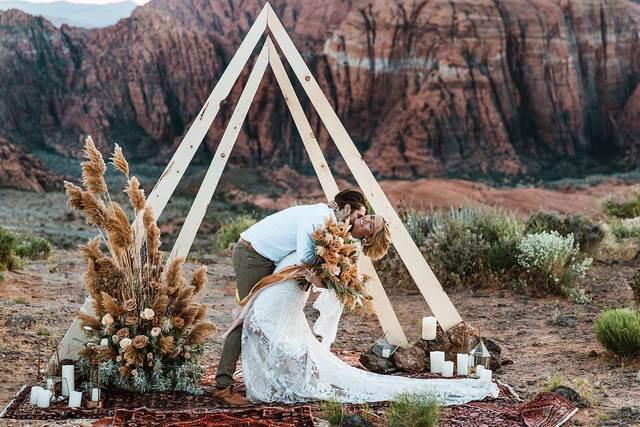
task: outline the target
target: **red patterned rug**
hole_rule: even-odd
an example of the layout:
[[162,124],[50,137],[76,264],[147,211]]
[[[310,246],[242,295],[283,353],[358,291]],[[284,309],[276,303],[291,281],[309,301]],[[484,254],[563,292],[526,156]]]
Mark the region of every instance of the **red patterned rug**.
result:
[[[319,415],[320,407],[318,403],[280,406],[259,405],[243,410],[223,408],[211,398],[216,366],[210,366],[202,379],[203,395],[197,396],[181,393],[151,393],[142,395],[123,391],[104,392],[103,408],[98,409],[68,408],[64,402],[53,404],[47,409],[34,408],[29,402],[30,387],[24,386],[0,415],[5,418],[50,420],[77,419],[100,419],[94,425],[105,426],[111,425],[120,426],[205,426],[315,426],[313,414]],[[497,382],[500,392],[498,399],[488,398],[482,401],[443,408],[440,425],[444,426],[547,427],[560,426],[578,411],[574,406],[557,393],[542,393],[532,401],[523,405],[519,398],[507,385]],[[375,426],[385,426],[384,410],[389,403],[382,402],[370,405],[346,405],[357,414],[366,408]],[[352,365],[358,366],[357,354],[352,352],[337,352],[339,356]],[[416,378],[430,378],[435,376],[429,373],[407,375]],[[240,392],[244,392],[241,372],[237,377]]]

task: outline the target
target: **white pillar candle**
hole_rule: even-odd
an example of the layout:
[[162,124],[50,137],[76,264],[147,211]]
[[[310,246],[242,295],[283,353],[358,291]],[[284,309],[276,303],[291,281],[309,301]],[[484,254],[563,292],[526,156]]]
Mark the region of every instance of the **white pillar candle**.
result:
[[442,351],[431,351],[430,354],[430,365],[431,373],[442,373],[443,366],[445,353]]
[[49,406],[52,393],[50,390],[40,390],[38,391],[38,395],[37,406],[40,408],[48,408]]
[[469,369],[469,364],[468,360],[469,356],[466,354],[458,353],[457,356],[456,362],[457,370],[457,374],[461,376],[465,376],[468,375]]
[[69,407],[76,408],[80,407],[81,406],[82,396],[82,392],[74,391],[70,391],[69,400]]
[[100,399],[100,389],[98,388],[93,388],[91,394],[91,400],[94,401],[99,401]]
[[32,405],[37,405],[39,393],[43,390],[43,388],[39,386],[33,386],[32,388],[31,386],[30,403]]
[[52,378],[47,378],[46,382],[47,386],[46,384],[47,389],[53,391],[54,386],[54,382]]
[[478,365],[476,366],[475,377],[477,378],[481,378],[482,371],[484,370],[484,366],[482,365]]
[[385,358],[389,358],[391,354],[390,349],[388,348],[384,348],[382,351],[382,357]]
[[74,379],[75,377],[74,369],[74,365],[62,365],[62,396],[69,396],[71,391],[75,389]]
[[489,369],[485,369],[487,368],[483,369],[481,373],[480,378],[485,381],[491,381],[492,379],[492,371]]
[[422,318],[422,340],[436,340],[436,328],[437,322],[435,317],[430,316]]
[[454,365],[453,361],[445,361],[443,364],[442,372],[442,376],[444,377],[448,377],[449,378],[453,376]]

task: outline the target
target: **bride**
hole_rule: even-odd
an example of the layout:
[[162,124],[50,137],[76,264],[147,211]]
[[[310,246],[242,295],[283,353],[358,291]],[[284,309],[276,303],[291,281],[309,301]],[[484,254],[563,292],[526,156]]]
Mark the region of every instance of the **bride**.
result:
[[[490,396],[497,397],[499,388],[491,382],[477,379],[415,379],[371,373],[348,365],[330,351],[329,346],[334,338],[342,307],[332,290],[313,288],[321,293],[314,305],[321,313],[314,327],[314,331],[323,336],[323,342],[319,341],[310,328],[303,310],[310,295],[310,290],[303,291],[295,279],[288,279],[263,289],[255,298],[244,316],[242,335],[242,357],[243,375],[248,397],[251,401],[292,403],[305,401],[332,400],[355,403],[391,400],[395,395],[405,392],[432,392],[446,405],[460,404]],[[297,254],[293,253],[278,263],[275,273],[297,263]]]

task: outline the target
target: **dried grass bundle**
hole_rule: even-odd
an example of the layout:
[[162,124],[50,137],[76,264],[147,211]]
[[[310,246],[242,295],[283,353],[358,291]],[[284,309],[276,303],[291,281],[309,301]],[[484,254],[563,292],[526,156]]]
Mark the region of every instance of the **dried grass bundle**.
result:
[[188,325],[192,323],[198,311],[198,305],[194,304],[192,304],[187,306],[180,311],[179,316],[183,318],[185,320],[185,324]]
[[96,358],[100,361],[111,360],[115,360],[118,355],[118,354],[112,347],[108,346],[100,346],[96,348]]
[[215,327],[212,323],[207,322],[203,322],[194,327],[190,333],[186,341],[190,345],[199,345],[203,344],[206,338],[217,329]]
[[82,323],[83,328],[85,326],[89,327],[94,330],[100,330],[102,326],[100,320],[96,318],[81,311],[78,311],[77,314],[78,320],[79,318]]
[[117,316],[122,315],[125,311],[114,299],[113,297],[105,292],[101,292],[102,306],[104,312],[109,314],[113,316]]
[[164,280],[165,285],[169,288],[168,294],[171,296],[175,295],[178,292],[184,287],[184,277],[182,269],[185,259],[181,257],[176,258],[172,261],[166,274]]
[[191,302],[192,298],[194,294],[194,288],[188,287],[180,290],[175,298],[175,300],[173,308],[176,313],[181,313]]
[[146,234],[146,243],[149,262],[154,265],[158,264],[162,255],[159,249],[160,247],[160,231],[156,223],[152,208],[148,206],[144,209],[143,219],[143,223]]
[[140,184],[137,178],[135,176],[128,180],[128,185],[124,191],[128,194],[131,206],[137,211],[143,211],[145,207],[146,203],[145,195],[144,190],[140,188]]
[[175,346],[174,340],[173,336],[163,336],[159,341],[159,349],[161,354],[168,354],[170,353],[174,350]]
[[194,295],[200,293],[206,284],[207,282],[207,275],[206,277],[207,270],[206,266],[200,266],[192,273],[190,281],[190,286],[194,288]]
[[200,304],[196,315],[194,319],[194,323],[198,323],[202,321],[206,318],[206,314],[208,309],[208,306],[204,304]]
[[114,202],[111,202],[111,207],[113,214],[106,227],[109,239],[109,243],[115,248],[122,249],[128,249],[133,241],[132,229],[130,225],[128,217],[120,205]]
[[112,159],[113,164],[121,173],[127,177],[129,177],[129,167],[128,163],[125,158],[121,147],[117,144],[115,144],[114,153]]
[[91,240],[85,245],[80,245],[79,248],[82,253],[83,253],[84,257],[88,260],[94,261],[100,258],[105,257],[100,248],[100,236],[97,236]]
[[107,193],[107,186],[104,178],[104,174],[106,170],[106,165],[100,152],[96,148],[91,136],[87,136],[85,140],[85,156],[88,160],[81,163],[83,174],[83,183],[89,192],[95,195]]
[[170,303],[170,299],[167,295],[163,294],[158,296],[157,296],[151,307],[153,309],[157,316],[164,316]]

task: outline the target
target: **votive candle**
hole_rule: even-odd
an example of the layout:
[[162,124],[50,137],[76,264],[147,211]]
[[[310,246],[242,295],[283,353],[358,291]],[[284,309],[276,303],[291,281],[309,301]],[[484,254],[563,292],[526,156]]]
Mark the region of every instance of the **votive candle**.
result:
[[477,365],[476,368],[475,373],[475,377],[477,378],[481,378],[481,375],[484,369],[485,369],[483,365]]
[[81,406],[82,396],[82,392],[77,391],[73,390],[74,391],[70,391],[69,401],[69,405],[68,406],[73,408],[77,408]]
[[385,358],[389,358],[391,354],[391,352],[389,348],[384,348],[382,351],[382,357]]
[[100,399],[100,389],[98,388],[93,388],[91,394],[91,400],[94,401],[99,401]]
[[432,316],[422,317],[422,332],[421,336],[423,340],[436,340],[436,329],[437,323],[436,318]]
[[37,406],[40,408],[48,408],[49,406],[52,393],[50,390],[45,390],[43,389],[38,391],[38,395]]
[[492,379],[492,371],[489,369],[484,368],[481,372],[480,378],[483,380],[487,381],[491,381]]
[[442,376],[448,378],[453,377],[454,364],[453,361],[446,361],[443,363],[442,372]]
[[62,365],[62,396],[69,396],[71,391],[75,390],[74,377],[75,379],[74,365]]
[[38,396],[41,391],[43,391],[43,388],[39,386],[33,386],[32,388],[31,386],[30,403],[32,405],[37,405],[38,400]]
[[456,362],[457,370],[457,374],[461,376],[465,376],[468,375],[469,371],[469,364],[468,360],[469,356],[467,354],[459,353],[458,352]]
[[445,353],[442,351],[430,351],[430,365],[431,373],[442,373],[443,366],[444,362]]

